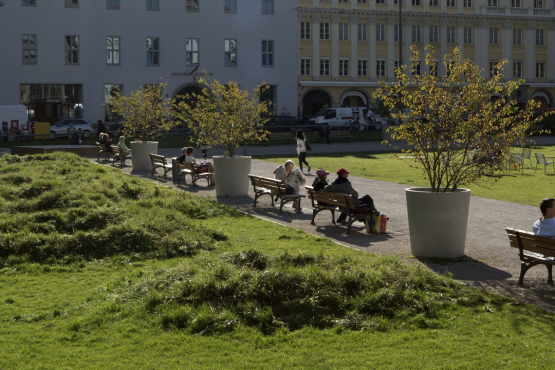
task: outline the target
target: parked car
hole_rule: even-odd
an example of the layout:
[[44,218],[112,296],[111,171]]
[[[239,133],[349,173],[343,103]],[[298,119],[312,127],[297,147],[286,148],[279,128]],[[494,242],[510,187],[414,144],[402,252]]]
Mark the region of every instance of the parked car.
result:
[[316,125],[320,126],[324,123],[328,123],[331,129],[342,129],[346,124],[353,120],[353,108],[324,108],[319,111],[316,116],[317,116],[315,123]]
[[269,131],[273,132],[286,131],[291,131],[295,129],[298,125],[297,119],[293,116],[275,115],[270,120],[266,125]]
[[68,137],[67,131],[70,126],[70,122],[73,122],[73,126],[76,130],[80,128],[82,132],[83,137],[87,138],[90,137],[93,130],[93,125],[89,120],[77,118],[67,118],[59,121],[52,125],[51,124],[50,130],[51,138]]

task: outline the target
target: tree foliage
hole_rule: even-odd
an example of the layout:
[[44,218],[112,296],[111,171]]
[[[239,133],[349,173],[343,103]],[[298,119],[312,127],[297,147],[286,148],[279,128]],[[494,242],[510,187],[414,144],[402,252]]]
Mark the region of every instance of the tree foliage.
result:
[[[511,95],[524,81],[504,81],[501,71],[506,61],[499,62],[495,74],[489,78],[481,77],[482,70],[471,61],[461,58],[460,50],[456,48],[452,54],[445,55],[443,63],[446,73],[442,76],[438,73],[416,75],[414,67],[419,60],[417,49],[412,46],[411,71],[405,66],[395,71],[399,82],[388,84],[383,82],[374,97],[383,98],[386,105],[392,109],[401,105],[409,109],[396,110],[392,115],[397,121],[405,123],[389,129],[392,139],[408,143],[410,148],[402,151],[411,156],[427,177],[433,192],[454,191],[462,185],[485,182],[485,176],[503,168],[510,156],[511,148],[522,144],[526,134],[526,129],[544,116],[533,118],[534,112],[539,103],[531,99],[524,108],[520,109]],[[426,63],[433,71],[436,63],[433,58],[433,50],[429,45],[426,49]]]
[[268,133],[262,128],[268,120],[268,102],[259,102],[260,95],[265,89],[265,84],[263,83],[253,90],[252,94],[247,90],[241,90],[235,81],[224,85],[215,80],[208,81],[205,75],[197,81],[204,86],[202,92],[198,94],[194,93],[187,94],[185,99],[174,106],[174,117],[188,123],[197,138],[197,144],[203,144],[211,146],[224,148],[230,157],[234,156],[237,148],[249,141],[263,141]]
[[171,107],[174,101],[168,98],[163,98],[168,82],[162,83],[155,85],[148,85],[132,92],[130,97],[123,96],[120,90],[115,90],[107,103],[113,113],[122,116],[122,131],[125,136],[131,137],[143,142],[149,141],[177,125],[178,121],[170,121],[167,117],[171,118]]

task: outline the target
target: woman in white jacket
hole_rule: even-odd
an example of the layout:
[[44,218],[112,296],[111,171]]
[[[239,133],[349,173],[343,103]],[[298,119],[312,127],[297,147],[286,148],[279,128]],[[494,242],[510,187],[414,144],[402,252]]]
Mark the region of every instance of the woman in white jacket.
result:
[[299,167],[302,172],[303,167],[303,163],[306,164],[307,168],[308,168],[308,172],[310,172],[311,167],[307,161],[306,162],[307,153],[306,142],[307,140],[305,136],[301,130],[298,130],[296,135],[297,141],[297,152],[299,160]]

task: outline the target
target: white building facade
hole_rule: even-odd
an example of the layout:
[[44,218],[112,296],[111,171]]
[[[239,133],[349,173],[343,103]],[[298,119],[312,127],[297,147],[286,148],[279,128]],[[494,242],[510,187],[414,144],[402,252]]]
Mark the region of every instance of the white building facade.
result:
[[145,85],[168,81],[166,97],[177,97],[198,87],[198,73],[205,71],[222,83],[232,81],[251,91],[264,81],[270,87],[263,98],[272,101],[275,113],[297,115],[297,74],[298,48],[296,0],[9,0],[2,0],[0,4],[0,99],[0,105],[24,104],[28,107],[30,120],[51,122],[61,116],[86,118],[92,121],[116,119],[103,105],[113,89],[121,88],[125,96]]

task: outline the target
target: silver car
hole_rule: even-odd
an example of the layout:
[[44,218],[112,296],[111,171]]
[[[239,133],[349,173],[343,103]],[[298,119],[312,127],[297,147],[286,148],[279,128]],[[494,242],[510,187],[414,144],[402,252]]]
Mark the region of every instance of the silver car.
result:
[[63,119],[50,126],[51,139],[52,138],[68,137],[67,131],[70,126],[70,123],[73,122],[73,126],[76,130],[80,128],[82,131],[82,136],[86,138],[90,137],[93,130],[93,125],[89,120],[77,118],[66,118],[68,119]]

